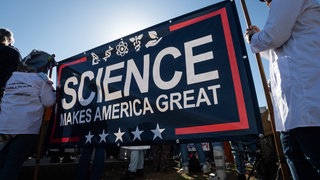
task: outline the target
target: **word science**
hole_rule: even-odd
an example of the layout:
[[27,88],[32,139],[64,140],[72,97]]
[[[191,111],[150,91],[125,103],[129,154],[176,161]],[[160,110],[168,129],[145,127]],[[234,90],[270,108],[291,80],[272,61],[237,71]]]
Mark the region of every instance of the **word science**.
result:
[[[150,54],[144,55],[143,61],[142,74],[139,71],[134,59],[131,59],[126,62],[120,62],[103,68],[99,68],[97,72],[87,71],[81,74],[78,78],[73,76],[67,79],[63,87],[64,92],[69,97],[69,101],[67,97],[62,99],[62,107],[66,110],[71,109],[77,102],[83,107],[92,107],[92,104],[100,104],[126,98],[131,96],[130,91],[133,87],[133,83],[137,85],[137,89],[142,96],[148,94],[150,90],[150,78],[155,88],[153,91],[162,92],[170,92],[170,90],[175,89],[183,79],[186,79],[184,86],[187,87],[199,83],[204,83],[208,81],[217,80],[219,83],[219,70],[213,70],[196,74],[195,69],[198,64],[210,61],[214,64],[213,52],[209,51],[201,54],[194,55],[193,49],[207,43],[212,42],[212,37],[209,36],[184,43],[185,52],[190,52],[182,58],[181,52],[176,47],[168,47],[161,51],[157,54],[152,67],[150,67]],[[142,100],[138,99],[102,106],[102,110],[98,105],[95,115],[92,116],[92,109],[83,110],[71,113],[66,113],[62,115],[63,120],[61,125],[67,125],[77,123],[82,123],[99,120],[116,119],[125,117],[138,116],[148,113],[154,113],[148,97],[143,97]],[[158,112],[164,112],[169,110],[191,108],[199,107],[202,103],[207,106],[218,104],[217,94],[217,90],[221,86],[218,84],[206,87],[202,87],[198,89],[190,89],[180,92],[172,92],[168,94],[161,94],[157,96],[155,104]],[[178,61],[171,64],[184,64],[185,70],[173,70],[173,73],[169,74],[165,71],[161,72],[159,67],[164,67],[170,63],[170,61]],[[95,90],[90,90],[88,97],[84,97],[84,88],[90,86],[91,80],[94,80]],[[121,86],[121,90],[111,92],[112,85],[117,83]],[[111,76],[112,72],[123,71],[127,76],[119,75]],[[165,80],[161,77],[169,75],[170,79]],[[167,55],[169,60],[164,60]]]
[[258,132],[256,120],[256,98],[251,79],[247,59],[242,59],[246,55],[242,37],[237,29],[239,25],[238,19],[234,14],[235,6],[233,2],[223,2],[154,26],[92,49],[69,58],[60,62],[57,71],[58,98],[56,115],[52,121],[50,136],[50,143],[69,143],[74,144],[82,142],[90,143],[95,136],[102,138],[99,142],[106,143],[129,144],[148,144],[173,141],[182,141],[206,139],[213,137],[224,139],[233,134],[228,132],[237,131],[244,134],[253,134]]

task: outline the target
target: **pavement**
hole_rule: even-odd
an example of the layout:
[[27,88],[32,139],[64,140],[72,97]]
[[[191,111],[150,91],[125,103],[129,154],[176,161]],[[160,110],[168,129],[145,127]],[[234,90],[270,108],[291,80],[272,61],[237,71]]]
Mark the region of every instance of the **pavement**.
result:
[[[19,180],[75,180],[75,178],[78,162],[80,155],[74,148],[62,155],[58,151],[54,152],[50,151],[45,154],[38,164],[39,169],[38,178],[34,179],[35,169],[35,159],[31,157],[24,162],[19,178]],[[192,172],[188,174],[179,173],[180,165],[179,156],[170,159],[169,167],[163,171],[155,171],[152,157],[148,152],[145,158],[144,171],[144,177],[134,179],[140,180],[144,179],[145,180],[213,180],[210,176],[216,174],[216,170],[212,154],[211,152],[207,152],[207,159],[211,166],[211,172],[206,173],[198,172]],[[115,150],[111,150],[107,152],[107,157],[105,160],[105,171],[101,180],[117,180],[121,179],[127,170],[129,162],[125,153],[119,152],[116,147]],[[226,158],[226,180],[238,180],[235,165],[228,155]],[[274,164],[269,164],[273,153],[268,153],[271,155],[268,155],[267,151],[264,151],[265,158],[262,159],[261,164],[267,175],[272,174],[272,177],[274,177],[274,171],[270,173],[273,168],[274,170]],[[255,171],[253,173],[253,177],[247,178],[252,169],[252,167],[247,167],[246,180],[257,180],[257,175]],[[270,180],[275,178],[267,178],[266,175],[263,179]]]
[[[179,161],[171,159],[170,163],[170,167],[164,171],[154,171],[153,167],[153,161],[146,159],[144,169],[144,177],[134,179],[141,180],[143,179],[148,180],[187,180],[210,180],[210,173],[212,176],[215,172],[214,164],[212,167],[212,172],[206,173],[197,172],[186,174],[179,173]],[[76,159],[68,160],[72,162],[50,162],[50,159],[45,158],[40,161],[39,165],[39,169],[38,180],[74,180],[78,161]],[[127,169],[129,162],[128,160],[107,159],[105,162],[105,171],[104,176],[101,180],[119,180],[123,176]],[[31,158],[25,162],[21,172],[19,180],[34,180],[35,159]],[[228,168],[226,172],[227,174],[227,180],[237,180],[235,168]],[[255,180],[255,177],[250,179]]]

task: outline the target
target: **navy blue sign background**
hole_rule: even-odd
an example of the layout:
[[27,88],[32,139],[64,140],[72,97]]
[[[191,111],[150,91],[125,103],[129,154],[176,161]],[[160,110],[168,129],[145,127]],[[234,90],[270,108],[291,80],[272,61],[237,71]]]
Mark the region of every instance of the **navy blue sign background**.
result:
[[149,144],[176,141],[184,142],[195,141],[226,140],[237,139],[245,137],[256,137],[261,131],[261,120],[257,101],[248,60],[244,44],[240,25],[234,2],[225,1],[154,26],[79,54],[60,62],[57,69],[58,99],[57,110],[50,124],[49,137],[49,143],[54,144],[66,143],[71,145],[77,143],[82,139],[87,143],[91,143],[95,138],[100,143],[139,144]]

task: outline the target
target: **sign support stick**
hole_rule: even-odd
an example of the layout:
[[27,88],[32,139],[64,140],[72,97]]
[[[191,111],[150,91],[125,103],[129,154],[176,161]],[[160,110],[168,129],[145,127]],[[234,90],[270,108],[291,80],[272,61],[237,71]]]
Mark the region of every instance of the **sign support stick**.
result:
[[[35,166],[34,175],[34,180],[38,180],[39,176],[39,165],[41,157],[42,147],[45,137],[46,133],[50,118],[51,118],[52,111],[52,107],[46,107],[44,111],[43,120],[41,125],[39,134],[38,143],[36,150]],[[52,67],[49,72],[49,76],[51,79],[52,73]]]

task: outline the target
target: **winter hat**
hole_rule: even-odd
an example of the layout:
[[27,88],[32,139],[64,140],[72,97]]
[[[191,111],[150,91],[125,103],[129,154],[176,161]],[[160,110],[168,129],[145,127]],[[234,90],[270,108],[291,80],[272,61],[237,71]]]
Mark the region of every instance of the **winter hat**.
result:
[[21,63],[24,69],[29,72],[42,72],[47,73],[48,70],[53,67],[57,65],[57,63],[54,58],[56,56],[53,54],[51,55],[43,51],[34,49],[26,57],[22,59]]

